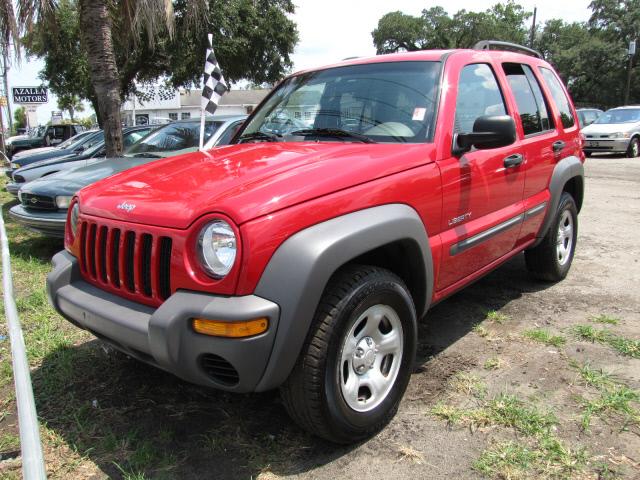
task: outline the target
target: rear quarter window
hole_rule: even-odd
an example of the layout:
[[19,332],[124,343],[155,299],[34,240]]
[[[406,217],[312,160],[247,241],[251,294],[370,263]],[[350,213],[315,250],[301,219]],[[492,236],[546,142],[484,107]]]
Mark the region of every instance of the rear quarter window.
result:
[[561,121],[564,128],[569,128],[575,125],[575,119],[572,112],[569,100],[557,76],[549,69],[544,67],[540,67],[540,71],[544,80],[559,111],[561,116]]

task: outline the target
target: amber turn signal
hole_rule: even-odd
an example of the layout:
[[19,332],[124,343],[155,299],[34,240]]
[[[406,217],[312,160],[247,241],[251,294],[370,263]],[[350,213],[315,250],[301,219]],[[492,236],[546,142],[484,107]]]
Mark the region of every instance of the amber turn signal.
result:
[[212,336],[234,338],[241,338],[248,337],[260,334],[266,331],[269,323],[267,318],[259,318],[246,321],[233,322],[205,319],[193,319],[193,329],[198,333]]

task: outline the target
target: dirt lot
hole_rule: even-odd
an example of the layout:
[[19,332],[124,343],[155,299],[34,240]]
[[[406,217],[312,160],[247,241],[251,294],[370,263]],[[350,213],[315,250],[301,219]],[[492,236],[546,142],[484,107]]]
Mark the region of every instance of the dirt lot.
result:
[[[435,307],[421,324],[416,369],[396,419],[372,440],[352,447],[337,447],[307,435],[290,422],[276,394],[230,395],[193,386],[102,347],[100,343],[66,324],[48,308],[42,287],[49,256],[60,247],[9,224],[15,279],[30,357],[49,475],[53,478],[260,478],[343,479],[382,478],[640,478],[640,241],[640,159],[593,158],[587,162],[587,192],[580,220],[578,250],[568,279],[553,286],[530,280],[521,255],[477,283]],[[0,341],[0,478],[19,478],[15,409],[7,340]],[[3,196],[5,216],[9,197]]]

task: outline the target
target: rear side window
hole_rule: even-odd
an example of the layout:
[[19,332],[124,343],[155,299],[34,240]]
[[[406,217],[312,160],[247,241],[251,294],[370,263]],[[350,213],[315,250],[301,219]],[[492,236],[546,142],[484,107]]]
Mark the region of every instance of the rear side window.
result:
[[530,135],[546,131],[553,128],[546,102],[540,87],[530,67],[526,65],[509,63],[502,65],[515,98],[525,135]]
[[460,76],[456,106],[455,127],[455,133],[472,132],[475,120],[482,116],[506,115],[506,109],[503,97],[492,69],[486,64],[474,64],[465,66],[461,72]]
[[576,123],[571,109],[569,100],[560,82],[554,73],[547,68],[541,67],[540,70],[545,82],[560,113],[561,117],[561,121],[564,128],[571,127]]

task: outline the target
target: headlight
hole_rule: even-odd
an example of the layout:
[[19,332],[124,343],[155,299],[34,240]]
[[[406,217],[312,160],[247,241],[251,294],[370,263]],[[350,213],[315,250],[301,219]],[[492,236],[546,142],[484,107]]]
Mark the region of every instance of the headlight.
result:
[[236,258],[237,248],[236,237],[232,228],[228,223],[222,220],[216,220],[204,226],[200,233],[198,240],[198,248],[200,260],[204,269],[213,277],[218,279],[227,275],[233,267]]
[[79,217],[79,204],[76,202],[73,207],[71,211],[70,220],[70,227],[74,236],[75,237],[77,233],[77,229]]
[[57,196],[56,199],[56,204],[59,209],[66,209],[69,207],[72,197],[73,196]]
[[21,204],[22,202],[22,193],[20,189],[18,192],[18,199]]
[[20,168],[20,164],[13,162],[10,165],[10,167],[13,169],[18,169]]
[[630,138],[630,133],[626,132],[617,132],[610,135],[610,138]]

